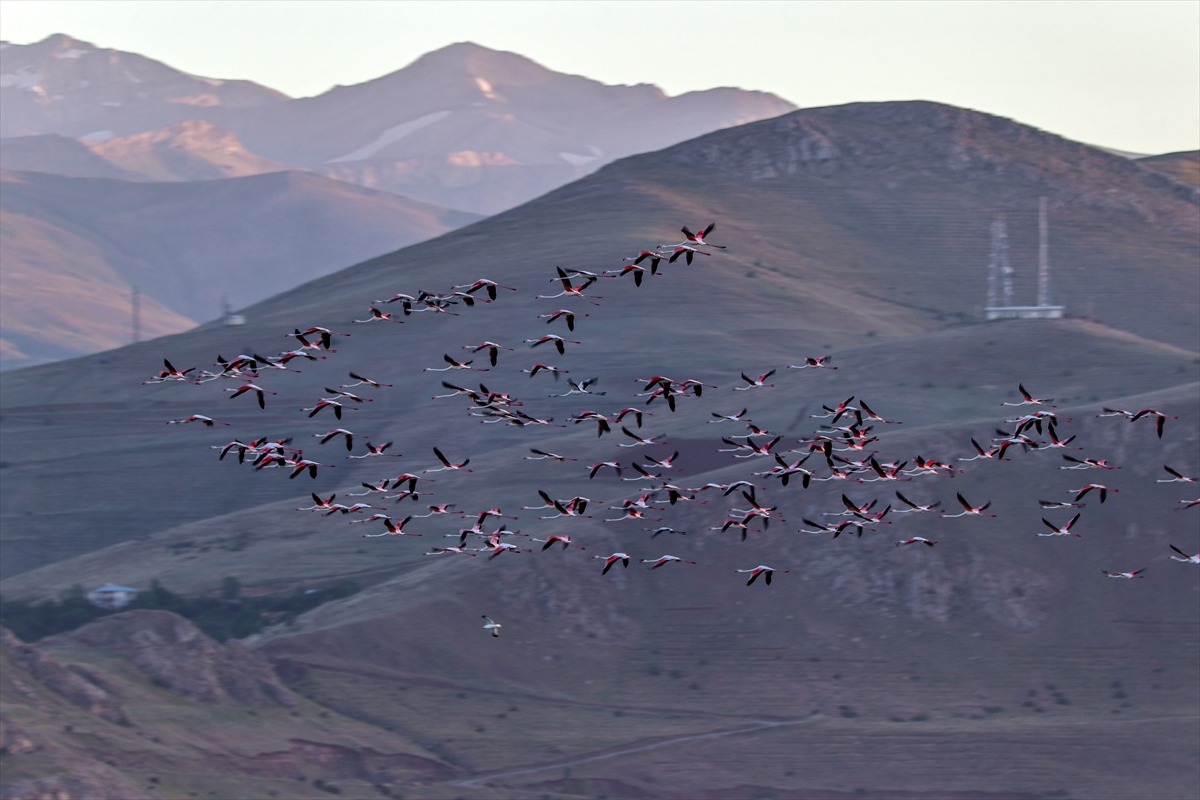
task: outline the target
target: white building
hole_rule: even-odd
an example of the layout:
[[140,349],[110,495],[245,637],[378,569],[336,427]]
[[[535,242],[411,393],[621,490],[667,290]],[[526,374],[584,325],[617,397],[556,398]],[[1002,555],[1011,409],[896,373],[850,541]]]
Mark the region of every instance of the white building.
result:
[[109,609],[117,609],[125,606],[135,599],[139,592],[137,589],[113,584],[107,584],[87,592],[87,600],[97,607]]

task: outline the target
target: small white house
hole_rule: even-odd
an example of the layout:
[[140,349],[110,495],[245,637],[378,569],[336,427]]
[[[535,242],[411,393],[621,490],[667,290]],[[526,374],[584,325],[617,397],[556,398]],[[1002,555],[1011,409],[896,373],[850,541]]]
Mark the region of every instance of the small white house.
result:
[[97,607],[109,609],[117,609],[125,606],[135,599],[139,592],[137,589],[113,584],[107,584],[87,592],[87,600]]

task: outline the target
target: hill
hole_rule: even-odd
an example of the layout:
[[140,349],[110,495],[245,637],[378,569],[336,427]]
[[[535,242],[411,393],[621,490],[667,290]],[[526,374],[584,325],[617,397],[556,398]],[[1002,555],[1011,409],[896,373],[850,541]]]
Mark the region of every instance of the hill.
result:
[[[1174,509],[1190,487],[1153,484],[1165,463],[1194,476],[1200,417],[1196,193],[1142,166],[1009,121],[925,102],[805,110],[621,161],[523,206],[253,305],[241,329],[212,325],[95,357],[19,371],[2,385],[4,597],[44,596],[77,582],[161,580],[174,590],[211,594],[230,575],[254,593],[286,592],[345,577],[369,588],[248,640],[295,693],[349,719],[405,735],[460,774],[426,790],[397,780],[395,791],[496,796],[658,796],[911,797],[1132,796],[1150,782],[1164,797],[1195,794],[1200,638],[1195,568],[1168,560],[1170,544],[1195,552],[1195,518]],[[742,425],[712,419],[741,409],[792,449],[822,423],[808,416],[853,394],[902,426],[876,422],[878,459],[943,458],[964,472],[897,483],[814,482],[808,489],[753,476],[768,461],[716,453]],[[412,520],[417,538],[363,539],[348,517],[298,513],[310,490],[344,499],[363,482],[434,467],[433,446],[475,472],[434,474],[423,502],[364,500],[398,517],[444,501],[468,513],[497,504],[530,536],[567,532],[584,548],[483,557],[421,554],[454,541],[458,518]],[[589,481],[585,464],[679,451],[680,485],[748,478],[785,518],[747,536],[706,531],[747,500],[713,493],[648,514],[688,534],[650,537],[651,522],[602,522],[644,486],[603,473]],[[300,374],[265,374],[266,410],[226,395],[221,384],[140,386],[166,355],[179,367],[206,367],[218,353],[261,350],[307,324],[354,334]],[[1007,214],[1018,290],[1031,297],[1037,197],[1049,197],[1055,297],[1097,319],[979,323],[992,219]],[[627,277],[590,286],[598,304],[532,298],[554,288],[553,265],[603,270],[678,229],[714,221],[720,252],[664,267],[636,289]],[[651,413],[639,431],[666,441],[636,450],[621,432],[598,439],[591,424],[554,428],[481,425],[462,398],[433,400],[442,379],[514,393],[529,415],[554,418],[635,404]],[[1009,462],[956,462],[1024,409],[1000,408],[1020,383],[1054,401],[1077,451],[1009,452]],[[991,501],[995,519],[890,518],[861,538],[796,534],[802,520],[843,512],[841,494],[886,506],[897,488],[917,502]],[[313,442],[336,423],[299,412],[351,370],[390,384],[340,423],[375,443],[392,440],[402,458],[350,460],[339,442]],[[466,283],[483,275],[517,289],[486,305],[355,326],[373,299]],[[487,374],[423,373],[485,338],[513,347],[550,329],[538,318],[562,304],[582,313],[566,352],[507,351]],[[219,460],[209,446],[261,436],[288,438],[327,465],[314,481]],[[1039,539],[1043,516],[1062,524],[1070,511],[1041,511],[1037,499],[1066,499],[1095,477],[1119,489],[1103,505],[1090,493],[1075,538]],[[717,385],[672,412],[633,395],[655,373]],[[550,398],[567,386],[519,372],[538,359],[592,378],[605,396]],[[587,494],[591,519],[539,520],[537,489],[559,498]],[[1172,416],[1160,441],[1149,423],[1095,418],[1103,407],[1155,407]],[[618,567],[604,577],[592,557],[620,550],[647,560],[668,552],[698,563]],[[1111,459],[1121,471],[1060,471],[1062,453]],[[207,413],[232,425],[212,431],[163,424],[190,413]],[[758,563],[781,570],[770,588],[733,572]],[[838,371],[787,371],[804,357],[828,354]],[[735,392],[732,387],[775,367],[774,387]],[[1099,570],[1145,568],[1144,580],[1109,580]],[[523,461],[532,446],[579,461]],[[505,625],[498,640],[477,628],[484,613]],[[895,546],[911,534],[938,540],[936,548]],[[816,455],[807,463],[821,479],[831,474]]]
[[121,168],[97,154],[86,142],[56,134],[46,134],[7,138],[0,149],[0,170],[42,172],[73,177],[108,178],[122,180],[145,181],[148,177]]
[[184,330],[219,313],[222,297],[237,305],[250,303],[364,257],[437,235],[477,217],[295,171],[197,183],[154,184],[98,179],[68,178],[36,173],[4,173],[0,208],[6,268],[3,272],[5,368],[113,348],[130,341],[130,292],[135,285],[142,294],[142,336],[155,337]]
[[97,155],[121,169],[157,181],[189,181],[239,177],[289,170],[288,165],[263,158],[247,151],[233,134],[202,121],[189,120],[161,129],[89,144],[89,148]]
[[1185,184],[1200,188],[1200,151],[1184,151],[1154,156],[1150,156],[1138,159],[1139,163],[1148,168],[1165,174]]

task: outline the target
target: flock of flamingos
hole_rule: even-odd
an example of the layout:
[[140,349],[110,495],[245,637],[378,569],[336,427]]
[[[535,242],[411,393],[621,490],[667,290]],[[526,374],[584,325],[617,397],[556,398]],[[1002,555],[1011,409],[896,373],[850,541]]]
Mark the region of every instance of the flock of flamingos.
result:
[[[844,481],[848,484],[893,483],[960,472],[955,463],[1003,459],[1018,451],[1061,449],[1064,462],[1059,468],[1105,475],[1120,468],[1104,459],[1072,455],[1074,436],[1059,438],[1058,425],[1071,422],[1053,412],[1052,398],[1037,398],[1020,385],[1021,401],[1000,403],[1022,409],[986,447],[972,438],[973,455],[948,463],[917,456],[909,462],[881,462],[869,446],[880,438],[871,434],[877,424],[900,424],[876,413],[865,401],[851,397],[823,408],[821,429],[790,450],[776,449],[784,438],[754,425],[745,408],[736,413],[712,413],[708,424],[744,425],[747,432],[721,438],[734,458],[765,465],[747,477],[800,483]],[[737,531],[742,539],[784,518],[758,494],[767,488],[746,479],[685,488],[670,481],[679,452],[667,457],[600,461],[586,467],[591,479],[605,471],[623,482],[639,483],[635,496],[607,508],[619,513],[603,522],[663,522],[653,515],[712,491],[744,501],[745,508],[730,508],[723,524],[708,530]],[[227,378],[237,385],[224,390],[233,398],[252,396],[263,409],[271,392],[257,382],[269,370],[296,372],[291,362],[324,360],[333,350],[333,337],[350,336],[320,326],[289,332],[297,347],[270,358],[255,354],[217,360],[217,370],[176,369],[169,361],[149,383],[203,383]],[[383,529],[366,537],[422,535],[405,529],[415,520],[438,516],[469,516],[452,503],[428,504],[428,513],[394,517],[367,502],[349,502],[352,497],[419,502],[428,475],[441,472],[469,473],[469,458],[456,463],[435,447],[432,451],[440,466],[360,485],[365,491],[347,494],[347,504],[313,493],[313,505],[302,510],[329,515],[363,514],[355,523],[379,523]],[[842,493],[843,508],[804,519],[800,534],[859,537],[902,514],[928,514],[935,518],[986,517],[990,504],[956,494],[957,513],[947,513],[940,502],[916,503],[893,486],[896,503],[877,510],[878,499],[858,503]],[[643,401],[609,414],[584,409],[565,420],[576,425],[595,424],[598,438],[612,433],[623,450],[666,443],[636,432],[656,400],[674,412],[679,399],[717,395],[717,385],[656,375],[641,379]],[[670,264],[725,247],[707,241],[715,223],[695,232],[683,226],[684,242],[638,252],[619,269],[602,272],[556,268],[557,294],[537,295],[536,299],[569,299],[600,306],[588,290],[601,279],[631,275],[639,288],[647,275],[659,275],[662,262]],[[532,551],[511,540],[584,550],[564,528],[539,540],[501,524],[487,531],[488,519],[517,519],[495,507],[473,514],[474,523],[451,535],[458,543],[431,549],[423,555],[498,556]],[[450,307],[499,302],[501,290],[516,290],[482,278],[444,293],[398,294],[371,304],[367,317],[354,323],[401,323],[415,313],[458,316]],[[323,465],[286,440],[260,439],[215,445],[221,460],[231,455],[257,469],[286,469],[292,479],[306,472],[315,479]],[[443,379],[446,392],[433,399],[464,397],[470,401],[469,414],[488,424],[567,427],[526,413],[514,396],[479,385],[478,390]],[[311,418],[327,410],[340,422],[344,410],[372,400],[359,394],[392,387],[350,371],[351,383],[343,384],[303,410]],[[514,350],[494,341],[463,346],[465,357],[444,356],[442,366],[425,368],[426,372],[490,371],[473,364],[483,358],[494,368],[501,352]],[[312,435],[322,444],[341,439],[352,459],[389,458],[392,442],[377,444],[345,427]],[[582,517],[595,502],[586,497],[556,498],[540,490],[541,505],[522,507],[547,520]],[[1064,500],[1038,500],[1043,510],[1065,512],[1084,508],[1086,498],[1103,504],[1119,488],[1086,480]],[[1133,411],[1107,408],[1098,416],[1153,423],[1161,440],[1169,416],[1151,407]],[[1063,523],[1043,518],[1041,537],[1082,537],[1073,529],[1083,513],[1078,511]],[[560,354],[582,342],[548,333],[522,343]],[[776,369],[754,377],[742,373],[734,392],[771,391]],[[566,378],[568,390],[550,397],[603,396],[594,379]],[[563,308],[537,317],[564,326],[569,336],[584,313]],[[748,575],[747,586],[788,571],[760,565],[735,571]],[[602,575],[618,564],[627,569],[632,557],[623,551],[600,556]],[[653,570],[674,562],[696,564],[672,554],[636,559]],[[575,458],[532,447],[526,459],[575,463]],[[544,372],[557,380],[568,371],[540,362],[520,371],[532,377]],[[836,369],[827,357],[809,357],[787,369]],[[1199,481],[1164,465],[1167,476],[1155,482],[1195,484]],[[196,414],[167,424],[227,425],[208,416]],[[938,542],[923,535],[896,540],[896,546],[935,546]],[[1200,553],[1189,554],[1170,544],[1174,561],[1200,565]],[[1145,569],[1103,572],[1115,579],[1142,578]],[[664,525],[651,525],[650,536],[686,533]],[[1178,510],[1200,506],[1200,498],[1179,500]],[[495,637],[501,625],[484,616],[486,629]],[[358,440],[366,452],[353,453]]]

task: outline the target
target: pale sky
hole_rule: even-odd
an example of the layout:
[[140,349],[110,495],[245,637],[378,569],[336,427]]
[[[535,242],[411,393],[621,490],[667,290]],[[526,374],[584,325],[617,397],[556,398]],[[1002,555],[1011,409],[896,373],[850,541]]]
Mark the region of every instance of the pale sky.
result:
[[1022,0],[955,2],[833,2],[669,1],[606,2],[453,2],[174,0],[163,2],[96,0],[5,0],[0,5],[0,36],[23,45],[59,31],[104,47],[136,52],[200,76],[248,79],[297,97],[318,94],[334,85],[359,83],[401,68],[424,53],[461,40],[520,53],[552,69],[611,83],[655,83],[671,94],[725,85],[773,92],[804,108],[862,101],[926,99],[1002,115],[1087,143],[1143,154],[1200,149],[1200,2],[1185,0],[1031,2]]

